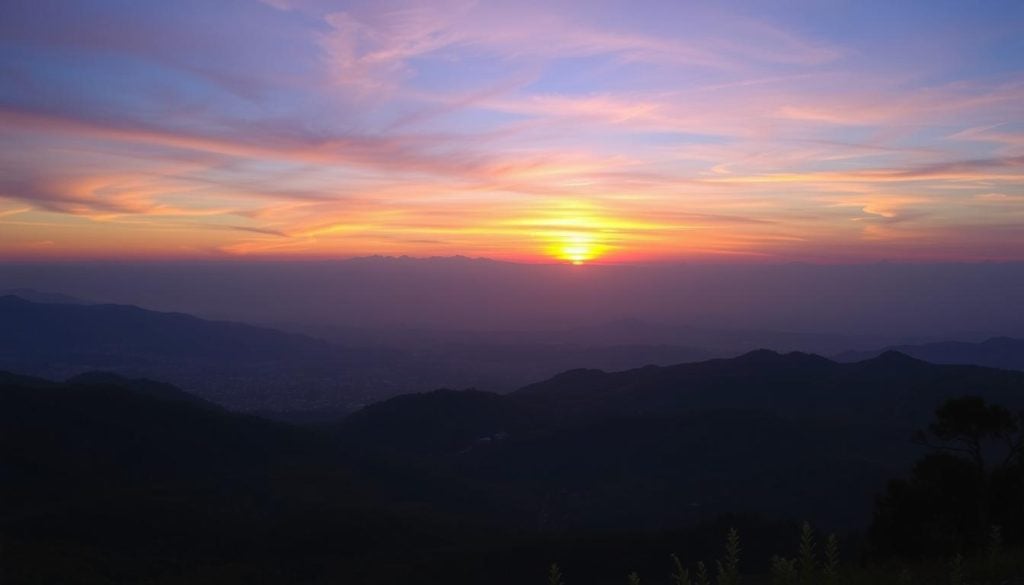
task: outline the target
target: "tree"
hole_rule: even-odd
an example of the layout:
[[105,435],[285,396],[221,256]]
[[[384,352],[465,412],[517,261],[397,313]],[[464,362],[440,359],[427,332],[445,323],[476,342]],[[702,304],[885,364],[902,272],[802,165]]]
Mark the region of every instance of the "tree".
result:
[[916,441],[935,450],[964,454],[974,464],[979,475],[984,475],[988,468],[987,451],[1000,449],[1004,451],[998,467],[1006,467],[1019,464],[1024,456],[1024,413],[1015,415],[1002,406],[988,404],[981,397],[964,397],[945,401],[936,411],[936,421],[929,426],[928,432],[919,431],[915,435]]
[[886,494],[879,499],[871,535],[880,552],[908,554],[937,553],[951,554],[983,545],[993,524],[1011,525],[1011,533],[1018,534],[1024,526],[1024,493],[1019,489],[1024,478],[1024,414],[1013,414],[1002,406],[987,403],[980,397],[964,397],[946,401],[936,409],[934,420],[926,430],[915,433],[915,442],[930,449],[931,453],[917,463],[909,479],[890,481]]
[[[971,462],[977,486],[976,493],[977,519],[974,528],[976,538],[987,533],[992,524],[991,505],[994,479],[1008,469],[1020,465],[1024,440],[1022,415],[1015,415],[1002,406],[987,403],[981,397],[964,397],[946,401],[936,411],[936,420],[929,427],[928,432],[918,432],[915,437],[919,443],[938,451],[964,455]],[[992,458],[998,463],[992,464]]]

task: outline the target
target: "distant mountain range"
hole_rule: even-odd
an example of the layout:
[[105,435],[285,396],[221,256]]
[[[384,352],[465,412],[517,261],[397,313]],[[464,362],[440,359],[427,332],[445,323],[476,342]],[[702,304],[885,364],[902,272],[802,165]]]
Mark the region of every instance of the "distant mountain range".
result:
[[383,340],[369,332],[352,333],[341,341],[327,342],[313,337],[232,322],[208,320],[185,314],[153,311],[134,306],[90,303],[61,294],[15,289],[20,295],[0,296],[0,368],[38,376],[62,379],[92,370],[112,371],[131,377],[147,377],[166,380],[231,408],[268,413],[285,413],[286,418],[321,418],[395,395],[444,387],[475,387],[505,392],[564,370],[583,366],[622,370],[651,363],[665,364],[706,359],[714,355],[699,349],[669,345],[617,343],[609,345],[587,334],[574,341],[549,335],[519,338],[487,334],[421,338],[400,337]]
[[49,378],[65,378],[93,370],[113,371],[131,377],[148,377],[166,380],[190,390],[207,399],[235,409],[293,410],[298,408],[349,407],[405,391],[415,373],[389,351],[341,348],[315,338],[237,323],[205,320],[190,315],[151,311],[128,305],[53,303],[34,302],[10,294],[0,298],[0,368]]
[[313,337],[239,323],[208,320],[185,314],[153,311],[130,305],[93,304],[57,294],[18,290],[35,300],[15,295],[0,296],[0,368],[51,378],[65,378],[93,370],[113,371],[131,377],[148,377],[169,381],[230,408],[267,413],[284,413],[291,418],[328,416],[396,395],[445,387],[477,387],[506,391],[569,368],[585,365],[619,370],[649,363],[671,363],[711,357],[701,350],[669,346],[624,345],[592,346],[537,340],[463,338],[393,345],[383,344],[368,334],[350,336],[343,342],[327,342]]
[[15,296],[28,301],[39,303],[70,304],[95,304],[95,303],[65,294],[39,291],[34,289],[22,288],[15,288],[13,289],[0,290],[0,297]]
[[150,311],[129,305],[48,303],[32,302],[17,296],[0,296],[0,319],[6,326],[0,334],[0,349],[5,354],[24,359],[62,359],[66,356],[87,356],[120,360],[145,359],[155,356],[174,358],[200,358],[212,360],[265,361],[324,355],[330,350],[328,344],[311,338],[238,323],[204,320],[190,315]]
[[892,346],[881,350],[871,351],[849,351],[836,355],[835,360],[843,362],[854,362],[872,358],[886,351],[897,351],[931,363],[942,364],[971,364],[1003,369],[1024,370],[1024,340],[1005,337],[996,337],[977,343],[951,341],[913,345]]
[[[328,342],[313,337],[239,323],[207,320],[184,314],[152,311],[129,305],[95,304],[58,294],[19,289],[35,301],[15,295],[0,296],[0,368],[59,380],[89,371],[104,370],[135,378],[146,377],[168,381],[228,408],[265,413],[279,413],[291,420],[334,416],[392,396],[444,387],[475,388],[504,393],[567,370],[582,367],[624,371],[648,364],[695,362],[734,354],[682,343],[705,338],[710,347],[719,347],[734,335],[718,338],[714,332],[654,325],[637,320],[622,320],[598,327],[545,333],[410,332],[383,338],[368,332],[348,335],[343,342]],[[949,343],[899,347],[903,353],[938,363],[968,363],[1024,370],[1024,341],[999,338],[981,344]],[[785,346],[800,339],[750,331],[748,342],[773,339]],[[860,361],[880,352],[841,353],[837,361]],[[653,345],[641,343],[647,338],[660,342]]]

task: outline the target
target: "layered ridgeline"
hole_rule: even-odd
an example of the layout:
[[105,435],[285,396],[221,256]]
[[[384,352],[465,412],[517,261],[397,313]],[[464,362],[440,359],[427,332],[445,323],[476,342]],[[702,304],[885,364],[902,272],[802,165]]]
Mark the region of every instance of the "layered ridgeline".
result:
[[573,370],[505,396],[476,392],[441,391],[397,398],[371,406],[345,420],[339,432],[343,442],[393,458],[404,458],[441,473],[472,481],[505,502],[515,502],[526,510],[519,518],[528,526],[548,530],[595,529],[664,529],[710,519],[727,512],[752,511],[779,517],[810,518],[840,528],[862,527],[869,521],[873,498],[887,479],[902,474],[922,450],[911,442],[912,431],[927,425],[936,406],[946,399],[971,393],[1014,409],[1024,408],[1024,373],[969,366],[936,366],[893,352],[860,363],[840,364],[815,355],[758,351],[737,358],[609,373],[592,370]]
[[[686,532],[733,514],[711,531],[737,523],[745,536],[752,564],[793,548],[777,536],[796,533],[753,518],[812,521],[825,530],[859,529],[870,523],[873,500],[889,478],[906,475],[923,450],[909,441],[913,430],[927,425],[936,406],[945,399],[971,393],[1016,410],[1024,407],[1024,373],[967,366],[935,366],[893,352],[856,364],[841,364],[811,355],[758,351],[735,359],[607,373],[591,370],[573,370],[506,396],[476,391],[441,391],[397,397],[371,406],[335,424],[314,428],[296,427],[231,413],[164,384],[93,373],[61,384],[9,375],[0,378],[4,552],[16,577],[46,566],[52,582],[103,582],[96,575],[114,575],[113,582],[136,582],[171,572],[171,582],[242,582],[270,574],[282,582],[403,582],[412,576],[449,582],[524,582],[524,576],[542,575],[551,560],[587,559],[591,570],[617,583],[623,574],[615,559],[663,563],[669,551],[693,555],[705,540]],[[493,576],[495,563],[509,568]],[[716,547],[720,533],[705,541]]]
[[[441,387],[474,387],[504,393],[575,367],[624,370],[647,364],[674,364],[739,353],[726,350],[714,332],[622,321],[602,327],[556,332],[500,332],[350,331],[332,341],[241,323],[208,320],[185,314],[153,311],[133,306],[90,303],[62,295],[19,289],[19,295],[0,296],[0,369],[53,379],[65,379],[83,372],[105,370],[131,377],[147,377],[170,382],[231,409],[323,420],[402,393],[426,391]],[[998,339],[982,344],[936,344],[937,352],[924,345],[920,357],[928,361],[972,364],[1011,368],[1022,365],[1022,341]],[[838,361],[862,361],[882,352],[843,354]],[[697,333],[710,350],[682,343]]]
[[334,416],[398,394],[439,388],[476,386],[504,392],[579,365],[622,369],[650,363],[671,363],[706,358],[707,352],[659,343],[648,345],[631,341],[586,345],[577,340],[540,340],[513,335],[454,334],[437,338],[413,331],[386,336],[357,330],[334,342],[268,328],[231,322],[206,320],[191,315],[153,311],[133,306],[89,303],[61,295],[20,290],[0,298],[0,369],[59,380],[92,370],[112,371],[131,377],[148,377],[171,382],[232,409],[280,414]]

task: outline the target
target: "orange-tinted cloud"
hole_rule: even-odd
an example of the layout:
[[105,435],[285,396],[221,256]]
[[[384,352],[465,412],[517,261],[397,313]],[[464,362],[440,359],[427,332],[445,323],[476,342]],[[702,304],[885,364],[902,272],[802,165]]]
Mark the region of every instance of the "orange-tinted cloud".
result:
[[[894,258],[1004,258],[1024,255],[1024,211],[1018,203],[1024,194],[1024,66],[1004,61],[999,74],[987,74],[985,65],[998,62],[998,47],[956,51],[974,38],[942,38],[952,55],[979,55],[976,68],[885,51],[906,39],[880,29],[870,38],[835,34],[824,25],[705,5],[653,4],[640,13],[626,4],[566,2],[481,3],[458,0],[424,3],[273,1],[190,10],[151,6],[128,12],[99,1],[93,10],[58,11],[47,24],[19,6],[9,11],[0,30],[18,49],[0,57],[0,69],[12,82],[0,98],[0,238],[3,257],[154,255],[346,256],[381,253],[482,255],[521,260],[623,261],[707,257],[839,260]],[[958,27],[978,26],[972,14],[959,13]],[[233,21],[240,27],[231,39],[220,33]],[[938,34],[922,24],[919,35]]]

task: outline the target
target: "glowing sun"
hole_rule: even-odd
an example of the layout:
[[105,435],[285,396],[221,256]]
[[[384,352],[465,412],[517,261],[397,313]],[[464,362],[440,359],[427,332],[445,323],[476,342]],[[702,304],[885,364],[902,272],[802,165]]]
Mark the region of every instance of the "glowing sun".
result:
[[596,241],[593,235],[584,233],[570,233],[562,235],[558,243],[553,246],[552,255],[561,260],[567,261],[574,265],[582,265],[597,258],[604,252],[605,246]]

